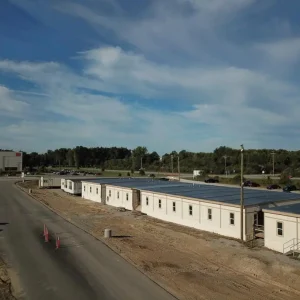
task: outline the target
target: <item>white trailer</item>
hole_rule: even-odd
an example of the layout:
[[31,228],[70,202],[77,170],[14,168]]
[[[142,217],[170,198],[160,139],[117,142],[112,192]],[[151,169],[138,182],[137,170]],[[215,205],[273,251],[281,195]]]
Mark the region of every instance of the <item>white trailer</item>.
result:
[[202,170],[193,170],[193,178],[194,180],[197,176],[201,176],[202,172],[203,174]]
[[39,181],[39,187],[42,188],[60,188],[61,186],[61,178],[55,177],[41,177]]
[[67,179],[65,184],[65,188],[64,191],[70,194],[75,195],[81,195],[82,191],[82,180],[84,179]]

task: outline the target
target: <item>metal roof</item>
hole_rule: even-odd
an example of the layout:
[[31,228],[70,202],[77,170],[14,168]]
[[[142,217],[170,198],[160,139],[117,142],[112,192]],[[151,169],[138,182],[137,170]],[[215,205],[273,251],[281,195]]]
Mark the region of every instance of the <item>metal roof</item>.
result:
[[[185,186],[162,187],[153,187],[145,189],[145,190],[153,192],[162,193],[172,195],[180,197],[185,197],[219,202],[236,205],[240,204],[240,188],[207,185],[201,184],[189,184],[189,188]],[[245,206],[258,205],[263,203],[284,201],[289,200],[300,200],[300,194],[287,193],[262,190],[258,190],[244,189],[244,202]]]
[[[98,178],[100,179],[82,180],[83,181],[102,184],[109,184],[115,186],[127,188],[131,189],[131,188],[165,194],[172,195],[179,197],[184,197],[219,202],[226,204],[239,205],[240,201],[240,187],[231,187],[212,185],[187,183],[170,181],[164,181],[148,178]],[[272,191],[251,189],[246,188],[244,191],[244,200],[245,206],[249,206],[282,201],[293,200],[300,200],[300,194],[292,193],[288,193]]]
[[264,211],[273,211],[281,213],[298,214],[300,215],[300,203],[294,203],[296,204],[292,204],[280,206],[269,208],[265,208]]
[[152,179],[146,178],[138,178],[132,177],[134,178],[128,177],[123,178],[121,177],[109,177],[105,178],[85,179],[80,180],[83,182],[97,183],[102,184],[107,184],[117,182],[131,183],[132,184],[136,182],[137,181],[142,182],[149,181]]
[[143,179],[145,180],[128,181],[112,182],[111,185],[112,185],[125,188],[136,189],[143,190],[141,189],[154,188],[158,189],[166,187],[172,188],[171,187],[183,186],[189,188],[187,184],[178,182],[170,181],[162,181],[154,179]]

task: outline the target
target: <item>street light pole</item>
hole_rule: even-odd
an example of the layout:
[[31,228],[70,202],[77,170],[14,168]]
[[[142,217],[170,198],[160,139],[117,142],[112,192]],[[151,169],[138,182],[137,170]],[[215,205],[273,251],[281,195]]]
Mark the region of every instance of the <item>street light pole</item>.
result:
[[178,158],[178,179],[180,182],[180,161],[179,154],[177,158]]
[[273,169],[273,177],[275,174],[275,152],[272,152],[271,155],[272,155]]
[[143,167],[143,157],[141,155],[141,166],[140,168],[142,171]]
[[173,167],[173,155],[171,155],[171,171],[173,176],[173,170],[174,172]]
[[226,155],[223,156],[223,157],[225,161],[225,174],[227,178],[227,160],[228,156]]
[[242,144],[241,146],[241,182],[240,199],[240,222],[241,226],[240,231],[240,238],[242,242],[244,239],[244,202],[244,184],[243,180],[244,166],[244,148]]

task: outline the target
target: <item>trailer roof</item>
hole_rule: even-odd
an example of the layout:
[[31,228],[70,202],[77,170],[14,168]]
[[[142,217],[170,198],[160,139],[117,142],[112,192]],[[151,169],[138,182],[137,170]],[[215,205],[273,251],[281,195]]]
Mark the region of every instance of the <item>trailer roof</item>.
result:
[[299,214],[300,216],[300,203],[297,203],[293,204],[285,205],[269,208],[265,208],[264,211],[272,211],[284,214],[286,213],[291,214]]
[[141,190],[149,188],[154,188],[158,189],[166,187],[172,188],[170,187],[185,187],[189,189],[190,189],[190,185],[189,184],[172,181],[161,181],[161,180],[146,178],[148,179],[140,180],[141,179],[129,181],[112,182],[111,186],[112,185],[125,188],[133,189],[137,189]]
[[[240,188],[201,184],[187,184],[187,183],[183,186],[179,185],[175,186],[157,187],[150,187],[144,190],[148,191],[166,194],[182,197],[185,197],[220,202],[228,204],[238,205],[240,202]],[[244,188],[244,206],[260,205],[259,204],[276,202],[290,200],[300,200],[300,194],[279,192],[273,191],[259,190],[248,188]]]
[[115,182],[119,182],[130,183],[132,184],[137,181],[139,182],[143,181],[143,182],[152,180],[148,178],[142,178],[130,177],[126,178],[118,177],[109,177],[103,178],[103,177],[101,178],[85,179],[81,179],[82,182],[86,182],[102,184],[107,184]]

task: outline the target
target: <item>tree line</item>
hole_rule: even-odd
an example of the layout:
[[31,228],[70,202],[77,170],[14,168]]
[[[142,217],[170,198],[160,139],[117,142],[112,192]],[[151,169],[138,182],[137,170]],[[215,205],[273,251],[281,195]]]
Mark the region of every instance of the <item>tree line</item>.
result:
[[[23,152],[23,166],[29,168],[51,167],[72,168],[93,168],[117,170],[139,170],[140,168],[151,171],[177,172],[178,158],[180,162],[180,170],[182,173],[197,170],[201,170],[207,174],[225,174],[225,168],[228,173],[240,173],[240,166],[241,154],[240,150],[224,146],[218,147],[212,152],[192,152],[184,150],[179,152],[173,151],[165,154],[160,157],[157,152],[148,152],[148,148],[140,146],[132,150],[124,147],[97,147],[89,148],[80,146],[71,149],[66,148],[62,148],[54,150],[49,150],[45,153],[40,154],[36,152],[29,153]],[[281,173],[286,169],[290,170],[291,175],[296,176],[300,171],[300,151],[290,151],[282,149],[277,150],[265,149],[246,149],[244,152],[244,170],[245,174],[256,174],[260,173],[273,174],[273,158],[274,160],[274,169],[275,173]]]

